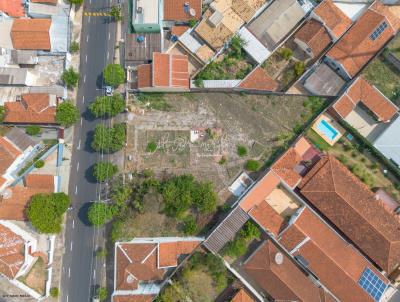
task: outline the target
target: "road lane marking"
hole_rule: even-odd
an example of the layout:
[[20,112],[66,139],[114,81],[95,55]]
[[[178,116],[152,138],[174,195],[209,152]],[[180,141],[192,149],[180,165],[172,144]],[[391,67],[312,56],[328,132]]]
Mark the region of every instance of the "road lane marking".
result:
[[111,35],[109,31],[108,40],[110,40]]
[[86,81],[86,75],[84,75],[84,84]]
[[85,101],[85,97],[83,95],[82,99],[82,103],[86,102]]
[[74,219],[72,222],[72,227],[74,230]]
[[107,53],[107,59],[109,59],[109,50]]
[[78,189],[78,187],[76,185],[75,191],[75,195],[77,195]]
[[89,14],[88,23],[90,23],[91,16]]
[[79,163],[78,161],[77,167],[77,171],[79,171]]
[[70,268],[68,270],[68,277],[70,278],[71,275]]
[[81,139],[80,138],[77,148],[77,150],[80,150],[81,143]]
[[94,269],[93,275],[93,279],[95,279],[96,270]]
[[88,43],[89,38],[89,35],[87,35],[87,39],[86,39]]
[[87,54],[85,57],[85,61],[87,62]]
[[83,119],[83,118],[81,117],[80,124],[82,127]]
[[71,240],[70,251],[72,251],[73,247],[73,242]]
[[68,302],[69,298],[67,294],[66,299],[67,302]]

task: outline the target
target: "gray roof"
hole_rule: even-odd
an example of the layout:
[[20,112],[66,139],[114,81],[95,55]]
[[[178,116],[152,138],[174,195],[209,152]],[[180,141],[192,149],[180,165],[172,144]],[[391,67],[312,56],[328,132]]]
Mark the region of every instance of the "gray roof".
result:
[[24,85],[29,86],[33,84],[35,80],[35,76],[29,72],[30,71],[26,68],[0,68],[0,85]]
[[56,16],[52,16],[52,21],[50,29],[51,51],[51,52],[58,53],[66,53],[68,50],[68,40],[69,24],[69,20],[68,16],[58,15]]
[[261,41],[270,51],[274,50],[278,43],[284,39],[306,15],[305,12],[297,0],[280,0],[278,1],[274,1],[253,21],[250,24],[247,28]]
[[398,115],[383,132],[374,142],[374,147],[380,151],[385,157],[394,162],[400,167],[400,119]]
[[337,74],[326,64],[323,63],[319,65],[305,81],[304,86],[310,92],[317,95],[336,96],[345,84],[345,81]]
[[7,132],[5,136],[16,145],[19,149],[23,151],[27,149],[28,147],[32,146],[32,147],[36,145],[36,144],[24,131],[19,128],[15,127],[14,127],[9,131]]
[[[147,63],[152,60],[152,56],[153,52],[161,52],[161,33],[144,33],[142,34],[127,34],[125,49],[125,66],[132,66]],[[141,42],[137,42],[137,38],[142,35],[146,41]]]
[[9,63],[16,64],[26,64],[30,65],[37,64],[38,62],[37,51],[33,50],[11,50],[11,62]]

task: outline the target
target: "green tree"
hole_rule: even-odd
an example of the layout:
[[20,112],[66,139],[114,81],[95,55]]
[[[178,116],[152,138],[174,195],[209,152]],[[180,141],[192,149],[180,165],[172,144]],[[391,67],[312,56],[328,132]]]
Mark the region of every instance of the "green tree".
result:
[[26,214],[29,220],[35,228],[39,233],[48,233],[46,234],[59,233],[61,230],[62,216],[68,208],[70,203],[70,199],[66,194],[62,193],[55,193],[51,194],[38,194],[33,196],[28,206]]
[[68,127],[72,125],[79,119],[80,113],[77,107],[70,101],[65,101],[57,105],[56,112],[56,122],[63,126]]
[[122,15],[121,8],[121,7],[116,5],[111,8],[110,14],[116,22],[117,21],[122,21],[123,17]]
[[75,41],[74,41],[72,42],[71,43],[71,44],[69,48],[69,52],[72,54],[74,54],[78,52],[80,48],[79,43]]
[[84,0],[68,0],[69,2],[69,3],[78,5],[82,4]]
[[125,101],[122,96],[121,94],[115,94],[112,96],[100,96],[96,98],[95,102],[94,102],[89,105],[89,109],[92,114],[97,118],[98,117],[106,116],[111,117],[115,116],[124,110],[125,106]]
[[110,205],[102,202],[96,202],[92,203],[88,211],[88,219],[91,224],[95,226],[100,226],[108,222],[113,218],[116,213],[116,209],[114,205]]
[[283,47],[282,49],[281,47],[280,54],[285,60],[289,60],[293,55],[293,51],[289,48]]
[[121,65],[117,64],[110,64],[108,65],[107,65],[103,72],[103,76],[106,84],[111,86],[116,87],[125,82],[125,72]]
[[71,89],[77,86],[80,77],[79,74],[72,68],[74,67],[70,67],[70,68],[64,71],[61,77],[62,81],[64,82],[68,89]]
[[188,22],[188,26],[192,28],[197,24],[197,20],[195,19],[190,19]]
[[121,183],[117,185],[114,184],[112,187],[110,198],[118,205],[122,205],[126,203],[130,198],[132,194],[133,191],[131,187]]
[[5,117],[5,112],[6,114],[4,106],[0,106],[0,122],[4,122],[3,121]]
[[157,143],[153,141],[152,141],[148,143],[146,148],[146,152],[153,153],[157,150]]
[[165,206],[164,212],[165,210],[166,215],[174,217],[181,218],[186,211],[191,207],[192,203],[192,199],[191,195],[194,185],[194,179],[192,175],[179,175],[181,176],[176,176],[170,179],[163,184],[161,190]]
[[115,165],[111,163],[105,162],[100,162],[95,164],[93,174],[97,181],[102,182],[111,179],[118,171],[118,167]]
[[34,163],[34,167],[38,169],[44,167],[45,164],[44,160],[38,159],[40,160],[38,160]]
[[203,183],[198,183],[195,187],[192,194],[193,203],[198,209],[202,214],[208,214],[213,212],[216,210],[217,200],[218,200],[217,195],[213,190],[213,186],[211,182],[207,182]]
[[237,154],[241,157],[245,157],[248,153],[248,152],[247,148],[243,145],[237,145]]
[[185,218],[183,222],[183,226],[182,228],[183,232],[186,236],[191,235],[193,235],[197,232],[198,228],[197,224],[195,220],[192,216],[189,216]]
[[36,125],[31,125],[27,126],[25,130],[27,134],[33,136],[38,135],[41,131],[41,130],[40,126]]
[[305,63],[301,61],[299,61],[295,63],[294,67],[294,71],[296,76],[299,76],[303,74],[305,70]]
[[125,124],[115,124],[112,128],[99,124],[98,124],[95,129],[94,137],[93,141],[91,145],[95,151],[114,152],[120,150],[124,147],[126,138],[125,128]]
[[256,160],[251,159],[246,162],[245,167],[246,170],[254,172],[259,170],[261,166],[260,162],[257,160]]
[[57,298],[59,295],[59,289],[56,287],[52,287],[50,290],[50,296],[54,298]]

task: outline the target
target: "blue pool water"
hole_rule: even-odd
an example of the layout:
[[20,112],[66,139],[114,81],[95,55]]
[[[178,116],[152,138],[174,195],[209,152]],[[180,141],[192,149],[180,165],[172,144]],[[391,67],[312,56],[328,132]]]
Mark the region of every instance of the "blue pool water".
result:
[[338,134],[339,132],[333,127],[325,120],[321,120],[317,126],[318,131],[319,130],[327,137],[332,141],[333,141]]

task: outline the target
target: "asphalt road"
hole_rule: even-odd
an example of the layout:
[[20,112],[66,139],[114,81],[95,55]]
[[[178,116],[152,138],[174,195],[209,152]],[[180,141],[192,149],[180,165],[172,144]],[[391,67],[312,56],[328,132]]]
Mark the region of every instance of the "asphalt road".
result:
[[[113,61],[115,40],[116,24],[112,22],[109,17],[97,16],[83,16],[83,23],[80,47],[81,62],[80,69],[80,81],[76,103],[82,113],[82,119],[75,125],[69,191],[74,209],[68,213],[67,218],[65,238],[65,253],[63,259],[63,267],[61,283],[61,301],[72,302],[84,302],[91,301],[95,289],[100,283],[101,277],[105,270],[101,261],[95,255],[98,243],[102,241],[103,235],[103,230],[94,228],[88,224],[86,217],[87,209],[90,201],[98,200],[103,188],[92,179],[91,170],[94,164],[100,160],[107,160],[107,155],[103,156],[95,152],[90,148],[91,138],[96,125],[100,123],[108,123],[106,121],[92,119],[87,112],[88,105],[94,100],[96,96],[103,95],[102,84],[102,72],[105,66]],[[105,12],[109,10],[111,0],[85,0],[85,10],[92,12]]]

